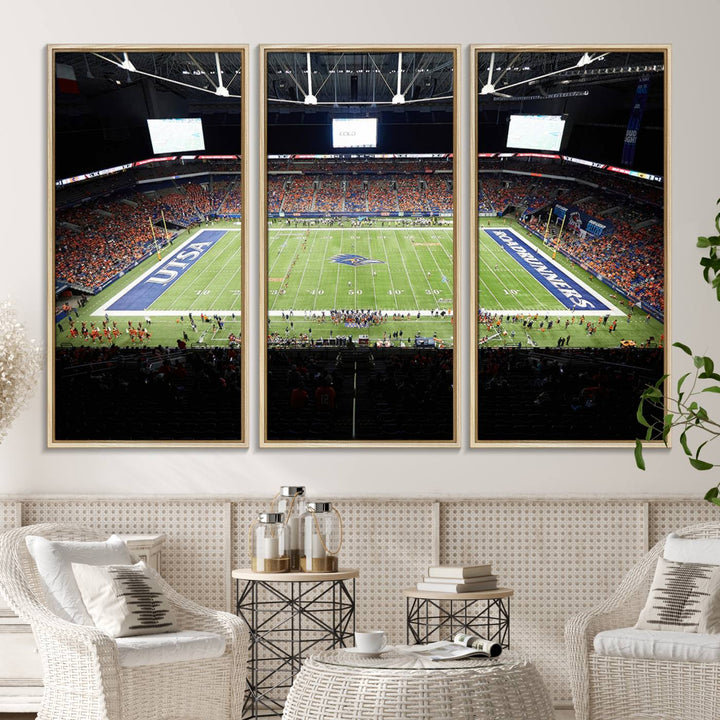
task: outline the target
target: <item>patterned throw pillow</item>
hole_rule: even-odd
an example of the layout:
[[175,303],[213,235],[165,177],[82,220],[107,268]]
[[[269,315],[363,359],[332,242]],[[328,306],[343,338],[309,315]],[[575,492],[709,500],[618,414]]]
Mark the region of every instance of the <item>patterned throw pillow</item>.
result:
[[720,565],[676,562],[660,558],[658,562],[648,598],[635,626],[636,629],[675,631],[695,633],[720,633]]
[[72,568],[84,603],[95,626],[112,637],[124,637],[173,632],[177,631],[175,613],[154,577],[143,561],[133,565],[95,566],[73,563]]

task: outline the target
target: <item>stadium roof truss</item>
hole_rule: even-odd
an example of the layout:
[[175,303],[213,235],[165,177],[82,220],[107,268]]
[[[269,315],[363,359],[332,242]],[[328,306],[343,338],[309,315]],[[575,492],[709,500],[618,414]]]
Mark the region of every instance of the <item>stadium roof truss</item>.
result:
[[267,54],[267,97],[269,102],[291,105],[362,106],[417,104],[451,100],[453,95],[453,56],[451,52],[435,51],[413,52],[362,51],[336,52],[291,52],[270,50]]
[[59,50],[58,62],[72,66],[79,84],[84,85],[86,90],[100,92],[107,84],[122,85],[129,84],[143,77],[148,77],[157,82],[172,85],[178,92],[196,91],[220,98],[241,98],[242,54],[238,52],[224,52],[178,51],[174,50],[139,52],[117,50],[78,52],[65,52]]
[[478,73],[481,95],[490,96],[495,100],[526,99],[585,93],[588,86],[598,84],[607,85],[614,82],[625,81],[641,75],[660,73],[664,71],[663,56],[661,52],[627,51],[570,51],[498,52],[481,50],[478,55]]

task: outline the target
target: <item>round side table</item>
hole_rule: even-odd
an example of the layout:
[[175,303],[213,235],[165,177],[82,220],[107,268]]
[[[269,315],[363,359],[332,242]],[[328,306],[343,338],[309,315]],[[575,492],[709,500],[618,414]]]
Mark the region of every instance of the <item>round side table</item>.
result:
[[286,695],[300,669],[302,660],[311,652],[321,649],[343,647],[347,644],[352,645],[355,628],[355,581],[359,576],[358,569],[343,569],[334,573],[258,573],[246,568],[231,571],[237,586],[236,613],[246,621],[250,632],[251,644],[243,718],[280,717]]
[[[497,642],[504,648],[508,648],[510,644],[510,599],[515,591],[506,587],[488,591],[462,593],[422,591],[411,589],[403,591],[406,601],[406,642],[418,644],[428,643],[438,639],[450,640],[456,632],[463,632]],[[442,637],[437,636],[441,629]]]
[[455,661],[431,661],[417,658],[397,647],[375,658],[365,658],[344,650],[322,651],[306,660],[291,689],[285,705],[283,720],[400,720],[553,720],[554,712],[550,698],[539,673],[533,664],[526,659],[505,653],[498,659],[471,658]]

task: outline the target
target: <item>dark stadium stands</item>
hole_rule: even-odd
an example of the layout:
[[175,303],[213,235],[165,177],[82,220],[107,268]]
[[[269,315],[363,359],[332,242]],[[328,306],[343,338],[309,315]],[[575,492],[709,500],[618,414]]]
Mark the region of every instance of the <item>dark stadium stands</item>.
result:
[[478,416],[478,439],[486,441],[519,440],[531,437],[535,440],[625,440],[643,435],[645,430],[637,423],[636,414],[639,396],[646,387],[655,383],[663,374],[663,349],[619,348],[615,349],[577,349],[572,352],[562,349],[485,348],[478,349],[478,396],[483,399]]
[[[410,351],[376,348],[371,351],[344,347],[339,349],[316,349],[311,352],[287,349],[271,349],[268,354],[268,440],[401,440],[406,439],[450,440],[453,434],[452,350]],[[333,408],[320,400],[318,388],[333,387]]]
[[236,440],[241,437],[241,352],[234,349],[209,348],[198,350],[120,348],[112,346],[100,348],[96,347],[56,348],[56,439],[113,440]]

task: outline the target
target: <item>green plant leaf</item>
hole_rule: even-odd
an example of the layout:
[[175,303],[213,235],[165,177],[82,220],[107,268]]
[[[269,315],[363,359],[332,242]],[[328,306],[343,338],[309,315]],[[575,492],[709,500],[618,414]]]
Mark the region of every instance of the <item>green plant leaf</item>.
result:
[[713,464],[699,459],[694,458],[690,458],[689,461],[692,466],[693,467],[698,470],[708,470],[713,468],[714,466]]
[[643,456],[642,440],[636,440],[635,450],[634,452],[636,465],[640,470],[645,470],[646,468]]
[[687,354],[687,355],[692,356],[692,351],[688,346],[684,344],[679,342],[676,342],[672,345],[680,349]]
[[699,236],[697,240],[697,247],[700,248],[706,248],[710,246],[710,243],[708,238],[703,236]]
[[717,498],[720,494],[720,489],[716,486],[707,491],[704,497],[705,500],[710,501],[715,498]]
[[701,379],[711,379],[715,380],[720,381],[720,374],[713,372],[711,373],[703,372],[698,374],[698,378]]
[[650,423],[645,419],[644,414],[644,402],[641,400],[636,413],[636,418],[639,424],[643,425],[644,427],[651,428]]
[[699,369],[704,367],[704,360],[703,356],[694,356],[693,359],[694,366]]
[[720,393],[720,386],[710,386],[705,388],[700,392],[705,392]]
[[708,501],[710,502],[719,506],[720,506],[720,498],[712,498]]
[[714,373],[714,364],[713,359],[705,355],[703,359],[704,363],[704,372],[710,374]]
[[687,456],[692,456],[692,453],[689,447],[687,439],[687,432],[683,431],[680,436],[680,443],[684,451]]

